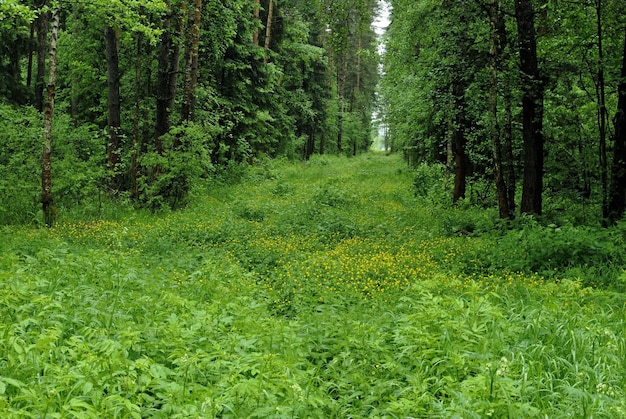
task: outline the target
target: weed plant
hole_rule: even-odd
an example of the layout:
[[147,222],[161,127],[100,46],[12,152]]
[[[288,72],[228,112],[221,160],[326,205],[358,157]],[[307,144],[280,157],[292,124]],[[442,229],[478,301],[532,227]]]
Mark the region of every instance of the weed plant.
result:
[[[460,417],[465,418],[626,417],[626,344],[624,326],[626,297],[621,293],[588,286],[589,267],[621,263],[619,230],[614,230],[613,250],[598,236],[600,251],[577,242],[586,263],[537,265],[528,262],[548,263],[541,254],[533,255],[527,249],[548,228],[554,230],[542,242],[557,259],[572,257],[564,251],[581,230],[533,225],[518,232],[503,232],[486,219],[471,216],[473,208],[446,210],[413,195],[412,175],[397,157],[373,154],[357,158],[315,157],[310,162],[262,161],[243,176],[240,184],[218,184],[183,211],[158,214],[140,212],[126,218],[91,219],[65,217],[54,230],[3,227],[0,243],[0,417],[15,418],[239,418]],[[475,227],[470,234],[461,233],[460,220]]]

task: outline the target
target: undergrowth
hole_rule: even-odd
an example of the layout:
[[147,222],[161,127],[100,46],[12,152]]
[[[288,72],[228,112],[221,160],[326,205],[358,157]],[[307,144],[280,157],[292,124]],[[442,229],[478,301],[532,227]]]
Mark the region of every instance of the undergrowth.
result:
[[413,194],[412,175],[395,156],[370,155],[357,158],[314,157],[308,164],[266,160],[248,171],[237,186],[224,184],[200,193],[186,210],[160,214],[141,213],[104,219],[66,218],[53,230],[3,227],[0,245],[0,416],[11,418],[117,418],[201,418],[494,417],[626,417],[626,341],[624,337],[624,294],[591,286],[594,269],[620,270],[623,229],[613,229],[611,246],[597,230],[568,226],[545,226],[531,221],[521,230],[500,229],[488,214],[469,208],[443,209]]

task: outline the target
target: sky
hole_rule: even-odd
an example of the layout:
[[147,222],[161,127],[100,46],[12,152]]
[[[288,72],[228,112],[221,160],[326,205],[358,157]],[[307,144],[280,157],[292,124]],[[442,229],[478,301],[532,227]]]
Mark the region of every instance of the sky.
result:
[[390,19],[389,21],[390,15],[390,4],[384,0],[380,0],[379,2],[381,6],[379,11],[379,15],[373,24],[375,30],[377,34],[382,35],[385,31],[386,27],[389,25]]

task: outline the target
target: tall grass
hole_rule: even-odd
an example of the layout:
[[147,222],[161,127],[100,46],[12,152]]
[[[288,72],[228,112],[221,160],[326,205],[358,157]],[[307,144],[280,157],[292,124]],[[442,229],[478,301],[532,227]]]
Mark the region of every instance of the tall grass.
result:
[[405,417],[626,417],[626,350],[623,294],[589,287],[575,276],[508,271],[480,257],[494,248],[496,238],[453,233],[454,217],[414,196],[411,174],[395,156],[370,155],[357,158],[316,157],[308,164],[269,160],[249,170],[241,184],[215,187],[200,193],[188,210],[160,215],[140,214],[125,219],[65,221],[54,230],[3,228],[0,244],[0,416],[11,418],[40,417],[218,418],[281,417],[290,418]]

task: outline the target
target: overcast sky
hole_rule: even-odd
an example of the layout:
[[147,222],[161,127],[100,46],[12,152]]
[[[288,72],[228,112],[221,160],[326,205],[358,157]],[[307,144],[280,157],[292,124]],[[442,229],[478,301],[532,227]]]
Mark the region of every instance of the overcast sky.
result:
[[383,0],[379,1],[381,6],[379,10],[379,15],[373,24],[375,29],[376,33],[380,35],[384,33],[385,30],[389,23],[389,19],[390,7],[389,3]]

